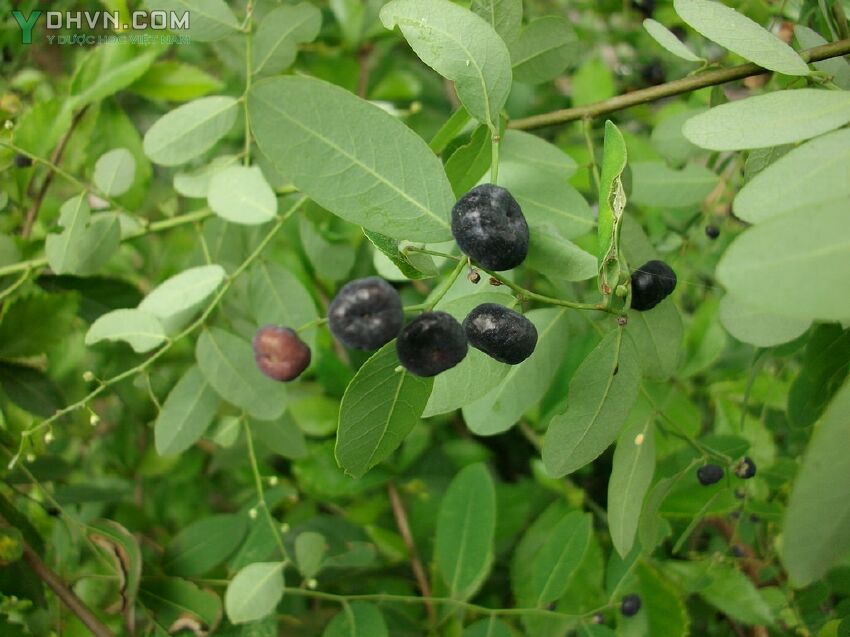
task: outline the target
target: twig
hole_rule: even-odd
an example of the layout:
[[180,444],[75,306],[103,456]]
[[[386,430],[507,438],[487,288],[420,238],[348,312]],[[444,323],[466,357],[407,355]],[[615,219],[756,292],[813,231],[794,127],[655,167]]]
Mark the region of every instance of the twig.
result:
[[114,637],[112,631],[106,626],[99,619],[56,573],[52,571],[28,545],[24,543],[23,552],[23,558],[32,570],[81,621],[96,637]]
[[371,55],[374,47],[370,42],[362,46],[357,53],[357,62],[359,67],[359,71],[357,87],[357,95],[363,99],[367,99],[368,90],[369,86]]
[[[36,196],[27,212],[21,234],[24,239],[28,238],[32,230],[43,200],[52,182],[55,172],[50,169],[45,176],[41,186]],[[86,105],[73,116],[69,128],[60,140],[51,157],[51,163],[55,165],[59,163],[66,147],[77,125],[85,113],[88,107]]]
[[387,488],[396,524],[410,555],[412,569],[419,588],[425,600],[425,606],[430,621],[433,626],[436,621],[435,609],[428,599],[431,595],[431,590],[427,575],[419,557],[413,537],[411,533],[405,509],[394,483],[390,482]]
[[[587,105],[554,111],[512,121],[508,123],[509,128],[524,130],[573,121],[585,118],[594,118],[604,114],[621,110],[637,105],[715,85],[762,74],[769,71],[755,64],[749,63],[726,69],[712,71],[684,78],[649,88],[639,90]],[[805,62],[814,62],[850,54],[850,39],[845,39],[802,51],[800,55]]]

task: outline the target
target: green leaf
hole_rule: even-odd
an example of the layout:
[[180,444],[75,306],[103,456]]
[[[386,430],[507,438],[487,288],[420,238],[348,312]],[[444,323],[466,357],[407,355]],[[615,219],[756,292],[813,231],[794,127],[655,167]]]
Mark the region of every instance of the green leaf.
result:
[[512,78],[510,56],[506,45],[490,24],[474,13],[447,0],[430,0],[427,4],[416,0],[392,0],[381,9],[380,18],[387,30],[398,26],[411,47],[423,62],[448,79],[453,81],[460,100],[470,114],[494,132],[498,131],[499,115],[510,91]]
[[847,167],[850,162],[850,129],[841,129],[814,139],[790,151],[753,177],[739,192],[734,201],[734,209],[736,216],[751,223],[759,223],[767,219],[794,211],[804,209],[832,200],[850,197],[850,184]]
[[507,624],[496,618],[494,614],[486,619],[482,619],[470,625],[465,628],[462,637],[513,637],[513,633]]
[[180,33],[187,35],[194,41],[206,42],[213,41],[235,34],[239,31],[239,25],[237,19],[224,0],[148,0],[148,6],[154,10],[174,11],[179,17],[188,11],[189,17],[189,29]]
[[660,160],[650,162],[635,162],[630,165],[633,183],[630,200],[639,205],[667,208],[689,207],[698,205],[713,191],[719,182],[719,178],[714,172],[699,164],[688,164],[681,170],[673,170]]
[[636,348],[644,376],[657,380],[666,380],[679,368],[684,330],[681,317],[675,304],[663,303],[648,311],[630,313],[626,329]]
[[307,531],[299,534],[295,540],[295,557],[300,572],[306,578],[311,578],[316,576],[320,571],[324,557],[327,551],[327,542],[322,534],[315,532]]
[[253,40],[252,69],[253,74],[277,74],[290,66],[296,58],[298,44],[310,42],[316,38],[320,30],[322,21],[321,10],[306,1],[295,5],[280,6],[266,14],[260,22]]
[[719,318],[724,328],[734,337],[740,341],[759,347],[771,347],[791,341],[804,334],[813,322],[809,319],[788,317],[758,310],[736,296],[727,293],[720,301]]
[[187,577],[203,575],[226,560],[237,548],[246,534],[248,526],[248,516],[232,514],[221,514],[198,519],[184,528],[173,538],[166,548],[163,560],[163,568],[169,573]]
[[192,100],[202,97],[212,92],[221,90],[224,85],[219,79],[194,66],[174,60],[168,60],[154,63],[141,77],[128,87],[129,90],[151,100],[173,101],[180,102]]
[[361,477],[371,468],[386,458],[398,447],[420,418],[431,391],[433,379],[414,376],[403,369],[396,371],[399,365],[393,340],[378,351],[361,367],[346,389],[340,407],[335,453],[338,464],[346,473],[355,477]]
[[519,36],[523,13],[522,0],[473,0],[469,9],[489,23],[506,44],[510,45]]
[[148,312],[137,309],[117,309],[102,315],[90,326],[85,338],[86,345],[93,345],[104,340],[115,342],[122,341],[128,343],[136,353],[143,353],[153,350],[165,342],[167,337],[162,324],[156,316]]
[[299,459],[308,456],[308,451],[304,435],[296,422],[294,415],[289,412],[293,410],[292,407],[278,419],[271,421],[252,420],[250,424],[251,431],[259,441],[274,453],[290,459]]
[[529,586],[526,593],[530,595],[530,602],[537,607],[542,607],[561,598],[567,588],[571,577],[581,562],[590,544],[592,533],[592,521],[590,515],[579,511],[574,511],[565,515],[551,531],[532,561]]
[[224,602],[227,615],[232,624],[238,624],[256,621],[272,613],[284,595],[284,562],[258,562],[249,565],[240,570],[229,583],[226,590]]
[[809,70],[806,64],[794,50],[774,35],[746,16],[733,9],[713,0],[674,0],[674,8],[683,20],[702,35],[746,59],[767,69],[788,75],[809,75]]
[[453,189],[454,194],[459,198],[473,188],[481,180],[491,167],[492,146],[492,136],[490,131],[486,126],[482,125],[475,130],[470,139],[469,143],[459,147],[448,159],[445,166],[445,171]]
[[380,610],[373,604],[365,602],[354,602],[348,605],[348,610],[342,609],[331,621],[323,632],[321,637],[389,637],[389,633]]
[[608,498],[607,503],[608,522],[612,543],[621,557],[625,558],[633,547],[644,500],[649,489],[655,469],[655,457],[654,422],[656,414],[645,402],[639,402],[641,408],[634,410],[618,439],[613,458],[611,475],[608,484]]
[[179,619],[195,619],[203,625],[212,628],[218,625],[222,615],[222,606],[219,597],[212,591],[200,588],[193,583],[179,578],[168,577],[144,578],[138,595],[144,606],[154,613],[160,625],[171,626]]
[[342,89],[322,81],[305,77],[282,77],[260,81],[253,86],[248,96],[251,125],[261,149],[300,190],[320,205],[350,222],[395,238],[422,241],[442,241],[451,238],[448,218],[455,199],[440,162],[420,138],[396,118]]
[[529,252],[525,262],[527,266],[555,281],[582,281],[595,277],[597,273],[597,258],[561,236],[555,228],[547,225],[531,225],[530,232]]
[[74,75],[70,88],[72,108],[77,109],[110,96],[130,85],[145,73],[155,60],[165,49],[159,46],[136,46],[125,43],[120,46],[104,44],[89,51]]
[[286,406],[287,392],[283,385],[260,372],[254,360],[251,344],[239,337],[218,328],[212,328],[203,332],[198,340],[196,348],[196,358],[201,371],[208,382],[222,398],[260,420],[273,420],[281,416]]
[[[812,64],[817,70],[827,74],[832,77],[832,81],[840,88],[846,90],[850,90],[850,65],[844,57],[837,57],[829,59],[815,62]],[[795,24],[794,29],[794,34],[801,48],[806,49],[827,44],[828,42],[821,35],[809,28],[801,24]]]
[[204,378],[197,366],[193,365],[183,375],[168,395],[156,420],[154,433],[156,450],[161,456],[178,455],[190,447],[202,437],[211,423],[219,407],[219,397]]
[[733,295],[745,299],[755,308],[778,315],[802,319],[829,320],[843,320],[850,316],[850,295],[835,293],[843,286],[846,272],[850,271],[850,245],[846,238],[846,202],[833,202],[807,209],[804,214],[794,214],[775,217],[745,231],[730,245],[717,267],[716,274],[718,281]]
[[850,331],[834,325],[818,325],[813,331],[802,358],[802,367],[792,384],[788,393],[788,404],[787,415],[790,422],[797,427],[808,427],[814,424],[821,416],[835,393],[843,384],[848,374],[848,360],[850,360]]
[[493,559],[493,547],[496,519],[496,501],[494,485],[485,465],[480,463],[467,466],[457,474],[450,484],[443,498],[437,518],[435,545],[435,559],[452,598],[462,600],[470,598],[484,582],[490,570]]
[[[295,329],[317,319],[319,315],[312,297],[295,275],[279,264],[263,260],[254,265],[250,273],[249,294],[252,313],[257,325],[281,325]],[[300,335],[312,350],[315,344],[316,330],[311,330]]]
[[120,574],[121,579],[119,608],[128,619],[132,619],[139,590],[142,568],[142,556],[138,541],[125,527],[115,521],[104,519],[98,519],[89,523],[87,532],[88,538],[111,558],[114,564],[115,572]]
[[654,19],[648,18],[643,21],[643,26],[650,36],[661,46],[674,55],[687,61],[696,62],[703,62],[704,60],[695,54],[673,33],[662,24]]
[[29,366],[0,362],[0,386],[10,401],[26,411],[47,419],[66,404],[59,388],[49,377],[39,370]]
[[48,235],[45,242],[45,251],[48,263],[53,271],[58,274],[74,274],[80,276],[89,276],[101,268],[117,249],[120,242],[120,227],[115,219],[100,219],[90,224],[90,209],[83,194],[65,202],[61,207],[59,222],[63,229],[61,233]]
[[634,570],[636,587],[629,591],[639,594],[642,600],[642,608],[636,616],[627,618],[623,617],[618,618],[618,635],[624,637],[650,636],[655,637],[686,637],[689,633],[689,617],[679,589],[654,568],[645,562],[639,562]]
[[838,564],[850,549],[850,501],[840,486],[850,483],[850,457],[846,452],[846,442],[850,436],[850,383],[845,383],[834,397],[816,428],[806,450],[790,496],[785,519],[781,557],[795,587],[802,587],[823,577],[829,569]]
[[215,158],[209,163],[193,170],[177,172],[173,179],[174,188],[176,192],[186,197],[207,199],[210,179],[217,173],[225,168],[234,164],[238,161],[238,157],[234,155],[224,155]]
[[544,442],[543,459],[547,473],[553,477],[564,476],[594,460],[616,439],[636,399],[640,381],[640,368],[635,349],[630,338],[625,338],[621,328],[609,332],[578,368],[569,385],[567,410],[551,420]]
[[117,148],[102,155],[96,162],[93,178],[94,184],[105,194],[111,196],[118,196],[127,192],[132,185],[135,177],[135,160],[130,151],[124,148]]
[[626,203],[626,196],[622,181],[622,175],[627,163],[627,151],[624,139],[619,129],[608,119],[605,125],[604,146],[600,177],[599,192],[598,241],[599,288],[603,295],[610,296],[618,284],[621,268],[619,252],[620,248],[619,229]]
[[613,73],[601,56],[595,55],[584,62],[572,77],[572,98],[573,106],[582,106],[611,98],[618,92]]
[[530,84],[538,84],[550,81],[562,74],[568,67],[576,64],[580,58],[581,48],[572,24],[565,18],[558,16],[546,16],[531,21],[522,31],[518,39],[511,45],[510,50],[514,79],[519,82]]
[[501,383],[483,397],[463,407],[463,417],[470,430],[478,435],[493,435],[505,431],[518,421],[525,411],[539,401],[548,389],[565,355],[568,341],[568,310],[549,308],[532,310],[525,316],[534,323],[538,333],[538,341],[534,353],[519,365],[512,366]]
[[432,258],[428,255],[402,252],[401,243],[397,240],[379,233],[369,231],[364,229],[364,234],[367,238],[378,251],[388,257],[404,276],[412,280],[433,277],[437,270]]
[[682,128],[683,135],[694,144],[703,148],[722,151],[763,148],[802,141],[840,127],[850,122],[850,91],[833,91],[805,88],[794,90],[782,90],[723,104],[687,120]]
[[523,131],[508,129],[502,137],[500,163],[504,165],[509,164],[518,164],[532,167],[536,170],[551,173],[565,180],[572,176],[578,168],[575,160],[557,146],[538,136]]
[[685,121],[706,110],[702,108],[687,108],[666,116],[659,114],[659,120],[651,133],[651,142],[653,147],[669,161],[676,165],[680,165],[696,155],[704,152],[685,138],[682,132],[682,127]]
[[[435,377],[432,390],[422,417],[428,417],[456,410],[483,396],[499,384],[509,371],[510,366],[497,361],[478,349],[470,347],[467,355],[459,364]],[[514,303],[514,298],[507,294],[481,292],[438,304],[435,309],[446,312],[461,322],[474,308],[483,303],[494,303],[511,307]]]
[[140,303],[138,308],[159,318],[170,332],[180,329],[198,310],[205,301],[210,298],[223,281],[226,275],[224,269],[218,265],[207,265],[190,268],[165,280],[152,290],[148,294]]
[[155,163],[167,166],[173,166],[185,163],[210,149],[232,128],[238,113],[238,101],[228,96],[209,96],[190,102],[166,113],[149,128],[144,137],[143,144],[145,154]]
[[[0,327],[0,358],[11,359],[35,357],[51,351],[60,346],[67,335],[68,326],[73,324],[78,305],[72,294],[33,294],[6,300]],[[88,281],[83,278],[77,281]],[[40,286],[43,279],[39,278]]]
[[215,173],[210,179],[207,198],[210,209],[223,219],[232,223],[247,225],[260,225],[273,219],[277,212],[277,197],[258,166],[232,166]]
[[698,594],[706,601],[725,615],[739,622],[750,625],[768,625],[773,623],[773,613],[769,605],[746,575],[732,566],[716,562],[693,562],[689,563],[676,561],[667,564],[672,572],[684,577],[687,583],[692,582]]

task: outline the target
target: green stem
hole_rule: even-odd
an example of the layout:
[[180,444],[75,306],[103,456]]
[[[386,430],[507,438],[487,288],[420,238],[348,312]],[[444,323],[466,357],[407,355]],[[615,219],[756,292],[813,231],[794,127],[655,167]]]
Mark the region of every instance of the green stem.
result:
[[496,185],[498,182],[498,177],[500,158],[500,146],[501,138],[498,132],[493,132],[492,136],[491,155],[490,183]]
[[461,261],[465,260],[465,257],[461,257],[442,252],[432,250],[417,246],[411,245],[404,248],[404,252],[415,252],[457,261]]
[[588,116],[583,118],[582,123],[582,128],[585,141],[589,156],[589,169],[593,179],[597,192],[600,189],[601,177],[596,161],[595,151],[592,136],[592,118]]
[[243,424],[245,431],[250,462],[254,478],[258,501],[258,506],[262,509],[264,517],[276,541],[282,557],[287,561],[291,561],[289,557],[278,526],[271,514],[266,499],[258,464],[254,446],[252,433],[248,419],[243,419]]
[[447,279],[442,282],[435,291],[433,297],[427,302],[426,309],[429,311],[433,309],[445,295],[455,282],[466,265],[466,260],[462,259],[458,261],[456,266]]
[[581,310],[593,310],[600,311],[612,314],[619,314],[616,310],[607,307],[601,304],[583,303],[538,294],[519,285],[501,276],[494,272],[481,268],[485,272],[493,278],[510,288],[522,297],[523,300],[532,300],[547,304],[566,307]]
[[247,97],[252,85],[253,45],[253,32],[252,23],[253,1],[249,0],[246,11],[246,23],[244,27],[246,31],[245,44],[246,42],[245,57],[246,62],[245,67],[246,80],[245,85],[245,90],[243,103],[245,136],[243,165],[247,166],[250,165],[251,146],[251,135]]

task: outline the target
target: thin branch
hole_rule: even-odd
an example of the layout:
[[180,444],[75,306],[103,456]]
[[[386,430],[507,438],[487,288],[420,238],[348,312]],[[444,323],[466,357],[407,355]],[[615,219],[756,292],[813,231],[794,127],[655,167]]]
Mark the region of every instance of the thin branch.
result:
[[423,598],[426,598],[425,607],[432,626],[436,621],[435,609],[427,598],[431,598],[431,590],[427,575],[419,557],[416,547],[408,522],[406,511],[394,483],[390,482],[387,487],[389,497],[397,527],[409,552],[412,569]]
[[[673,81],[649,88],[638,90],[602,101],[583,106],[559,110],[510,121],[508,127],[514,129],[526,130],[588,118],[594,118],[604,114],[626,109],[633,106],[692,91],[768,72],[770,71],[755,64],[750,63],[726,69],[711,71]],[[800,56],[809,63],[850,54],[850,39],[844,39],[835,42],[801,51]]]
[[[22,230],[22,237],[26,239],[30,235],[42,203],[45,196],[53,180],[55,172],[50,169],[45,176],[40,188],[30,207],[27,212]],[[69,128],[60,140],[51,156],[50,163],[56,166],[60,162],[66,147],[77,125],[85,113],[88,107],[84,107],[73,116]]]
[[23,558],[32,570],[81,621],[96,637],[114,637],[113,632],[106,626],[100,620],[57,574],[50,569],[28,545],[24,544],[24,551]]

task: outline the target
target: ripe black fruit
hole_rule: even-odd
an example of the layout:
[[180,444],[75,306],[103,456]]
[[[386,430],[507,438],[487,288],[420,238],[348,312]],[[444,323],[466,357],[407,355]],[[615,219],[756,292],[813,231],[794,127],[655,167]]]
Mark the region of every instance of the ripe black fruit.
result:
[[709,239],[714,240],[718,238],[720,234],[720,230],[717,226],[711,225],[707,225],[705,228],[705,234]]
[[538,336],[537,331],[533,323],[521,314],[498,304],[484,303],[473,309],[463,322],[463,327],[469,344],[501,362],[514,365],[526,360],[534,351]]
[[256,363],[259,369],[266,375],[278,381],[290,381],[296,378],[309,366],[311,359],[311,352],[309,348],[291,328],[269,325],[261,328],[256,332],[252,342]]
[[631,280],[632,291],[631,308],[640,311],[650,310],[660,303],[663,299],[670,295],[676,286],[677,280],[675,272],[664,261],[653,260],[646,263],[632,273]]
[[723,468],[715,464],[708,464],[701,467],[697,470],[697,476],[699,481],[703,486],[707,486],[716,483],[721,480],[724,474]]
[[397,336],[403,324],[404,317],[401,300],[396,290],[386,281],[378,277],[369,277],[352,281],[345,285],[334,298],[328,310],[329,327],[334,336],[349,347],[361,350],[373,350],[381,347]]
[[621,603],[621,613],[626,617],[630,617],[636,615],[639,611],[641,607],[641,599],[639,595],[635,594],[628,594],[623,597]]
[[521,264],[527,256],[529,240],[529,229],[519,204],[507,190],[492,184],[483,184],[471,190],[458,200],[452,211],[452,232],[460,249],[484,268],[498,271],[509,270]]
[[19,153],[14,156],[14,163],[16,167],[21,168],[26,168],[32,166],[32,160],[29,156]]
[[734,471],[737,476],[742,479],[750,479],[756,475],[756,466],[753,460],[748,457],[744,457],[735,467]]
[[412,321],[403,329],[396,342],[397,354],[402,365],[413,374],[425,377],[434,376],[460,363],[467,354],[468,344],[462,326],[449,314],[437,311],[424,313]]

